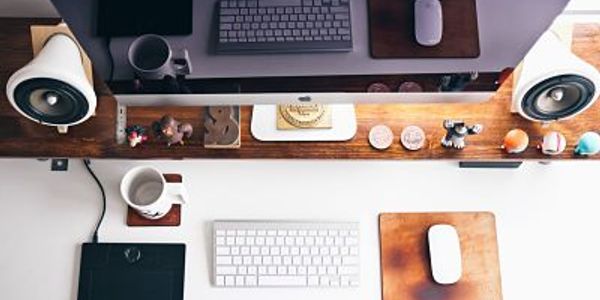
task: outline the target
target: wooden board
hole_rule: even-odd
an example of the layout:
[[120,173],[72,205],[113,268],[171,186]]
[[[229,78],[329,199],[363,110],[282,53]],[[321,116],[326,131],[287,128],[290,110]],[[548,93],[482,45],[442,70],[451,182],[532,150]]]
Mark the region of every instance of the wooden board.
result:
[[[512,80],[507,80],[499,89],[495,96],[487,102],[475,104],[424,104],[356,105],[358,130],[356,136],[347,142],[261,142],[253,138],[250,132],[251,107],[241,107],[241,137],[242,147],[238,149],[204,149],[201,127],[204,121],[203,107],[128,107],[128,124],[139,124],[149,126],[168,112],[179,120],[192,123],[195,129],[193,138],[183,146],[166,147],[164,143],[149,142],[132,149],[127,145],[118,145],[115,140],[116,104],[114,97],[101,80],[93,81],[99,97],[95,116],[80,125],[70,127],[67,135],[59,135],[54,128],[40,125],[21,116],[8,103],[5,93],[5,84],[11,74],[29,61],[32,56],[29,29],[30,24],[55,24],[57,20],[27,19],[0,19],[0,105],[0,157],[69,157],[149,159],[154,158],[234,158],[249,159],[256,158],[279,159],[342,159],[445,160],[494,161],[578,159],[583,160],[600,159],[600,155],[587,158],[573,156],[573,150],[580,135],[589,130],[600,131],[600,101],[596,102],[590,109],[575,118],[546,126],[528,121],[510,112]],[[573,34],[572,48],[575,53],[596,67],[600,69],[600,23],[578,24]],[[451,150],[441,147],[440,141],[444,134],[442,123],[445,118],[463,119],[468,123],[480,123],[485,126],[481,135],[469,137],[465,150]],[[530,146],[523,154],[507,154],[499,148],[503,136],[512,128],[521,128],[530,134]],[[566,136],[568,146],[565,152],[555,157],[544,156],[536,147],[545,133],[551,130],[558,130]],[[425,130],[427,141],[423,149],[418,151],[407,151],[398,143],[401,129],[409,125],[417,125]],[[395,135],[394,143],[387,151],[379,151],[370,147],[367,137],[370,128],[377,124],[385,124],[391,127]],[[289,80],[280,78],[275,80],[260,81],[248,80],[248,86],[258,92],[281,86],[291,89],[300,89],[299,85],[292,88]],[[366,82],[358,79],[335,81],[340,90],[364,91],[372,80],[373,76],[365,76]],[[396,89],[400,82],[410,79],[404,75],[392,76],[381,76],[381,81]],[[420,83],[423,87],[433,86],[433,80],[426,75],[417,75],[412,80]],[[323,91],[333,83],[325,78],[317,78],[303,82],[319,84]]]
[[[135,210],[128,206],[127,218],[126,222],[128,226],[133,227],[137,227],[158,226],[162,227],[169,226],[179,226],[181,223],[181,212],[182,206],[179,204],[173,204],[171,210],[163,217],[159,219],[155,220],[148,219],[143,217],[135,211]],[[182,182],[182,175],[178,174],[163,174],[163,175],[167,182],[180,183]]]
[[438,45],[431,47],[422,46],[417,43],[414,33],[414,1],[402,0],[398,1],[382,0],[369,0],[369,23],[371,56],[375,58],[477,58],[480,54],[479,39],[476,4],[476,0],[463,0],[441,1],[443,9],[443,31],[442,40]]
[[[380,230],[382,287],[383,300],[502,300],[497,240],[494,214],[486,212],[462,212],[458,213],[391,213],[381,214],[379,222]],[[446,286],[435,283],[431,274],[427,238],[427,232],[430,226],[436,224],[449,224],[455,227],[459,235],[461,247],[463,272],[460,280],[455,284]]]

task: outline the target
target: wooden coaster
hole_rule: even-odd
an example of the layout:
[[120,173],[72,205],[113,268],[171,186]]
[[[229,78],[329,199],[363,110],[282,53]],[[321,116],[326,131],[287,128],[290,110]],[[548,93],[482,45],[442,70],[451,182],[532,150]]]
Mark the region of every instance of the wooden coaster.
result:
[[[133,227],[158,226],[179,226],[181,222],[181,204],[174,204],[169,212],[163,217],[157,220],[153,220],[145,218],[138,214],[135,210],[128,206],[127,220],[126,222],[128,226]],[[163,175],[167,182],[178,183],[182,182],[182,175],[178,174],[163,174]]]
[[[421,300],[425,299],[448,300],[501,300],[502,296],[495,219],[493,213],[483,212],[461,212],[459,213],[397,213],[381,214],[379,220],[380,231],[382,288],[383,300]],[[436,224],[450,224],[456,228],[460,240],[462,256],[462,276],[457,283],[450,285],[439,285],[432,279],[427,238],[428,228]]]

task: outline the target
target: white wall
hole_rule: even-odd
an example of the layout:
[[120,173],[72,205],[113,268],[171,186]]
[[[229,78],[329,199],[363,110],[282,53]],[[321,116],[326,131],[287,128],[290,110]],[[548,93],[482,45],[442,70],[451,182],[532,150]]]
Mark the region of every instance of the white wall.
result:
[[50,0],[0,0],[0,17],[57,17],[58,15],[52,4],[51,5]]

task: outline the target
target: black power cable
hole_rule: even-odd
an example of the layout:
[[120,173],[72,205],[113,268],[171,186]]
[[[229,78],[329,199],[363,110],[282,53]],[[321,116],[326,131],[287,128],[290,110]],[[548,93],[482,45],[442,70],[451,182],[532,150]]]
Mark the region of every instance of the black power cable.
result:
[[98,232],[104,218],[106,210],[106,196],[105,191],[103,186],[93,171],[90,167],[91,163],[89,159],[83,159],[84,166],[85,166],[88,172],[93,178],[94,180],[97,184],[101,192],[102,198],[102,211],[92,236],[92,242],[94,243],[98,243]]
[[112,54],[111,47],[112,38],[108,36],[105,40],[106,53],[108,58],[109,65],[109,71],[108,78],[105,80],[109,83],[113,81],[115,64],[114,62],[114,58]]

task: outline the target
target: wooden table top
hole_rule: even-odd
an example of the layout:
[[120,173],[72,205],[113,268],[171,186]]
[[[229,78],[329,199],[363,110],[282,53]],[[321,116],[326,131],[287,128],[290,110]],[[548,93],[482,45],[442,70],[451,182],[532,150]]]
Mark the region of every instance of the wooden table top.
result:
[[[358,129],[356,136],[348,142],[261,142],[253,138],[250,132],[251,107],[242,107],[241,138],[241,149],[207,149],[202,146],[202,107],[129,107],[128,112],[128,124],[141,124],[147,126],[167,112],[179,119],[190,122],[195,126],[195,134],[185,146],[168,146],[150,142],[132,149],[127,145],[118,145],[115,140],[116,102],[102,82],[95,82],[99,96],[96,115],[82,124],[69,128],[69,134],[59,135],[55,128],[39,125],[19,115],[8,103],[5,93],[5,83],[11,74],[29,61],[32,57],[29,25],[56,22],[48,19],[0,19],[0,105],[0,157],[74,157],[148,159],[153,158],[264,158],[345,159],[390,159],[397,160],[420,159],[471,160],[491,161],[500,160],[539,160],[550,159],[536,148],[545,133],[551,130],[558,130],[566,136],[568,145],[565,152],[551,159],[574,159],[573,150],[580,135],[589,130],[600,131],[600,125],[597,121],[600,111],[600,101],[596,102],[589,110],[573,119],[545,125],[530,122],[510,112],[512,79],[507,80],[500,88],[495,96],[487,102],[475,104],[391,104],[381,105],[361,104],[356,106]],[[572,47],[574,52],[600,69],[600,24],[580,24],[575,27]],[[462,119],[469,123],[481,123],[484,127],[482,134],[468,137],[465,150],[444,149],[439,143],[446,131],[442,128],[443,119]],[[530,134],[530,146],[523,154],[506,154],[499,146],[505,134],[512,128],[521,128]],[[423,149],[413,152],[404,149],[399,142],[400,131],[407,125],[418,125],[426,132],[427,142]],[[381,151],[371,148],[367,138],[369,129],[376,124],[385,124],[391,127],[395,135],[394,144],[387,150]],[[600,155],[590,158],[598,159]]]

